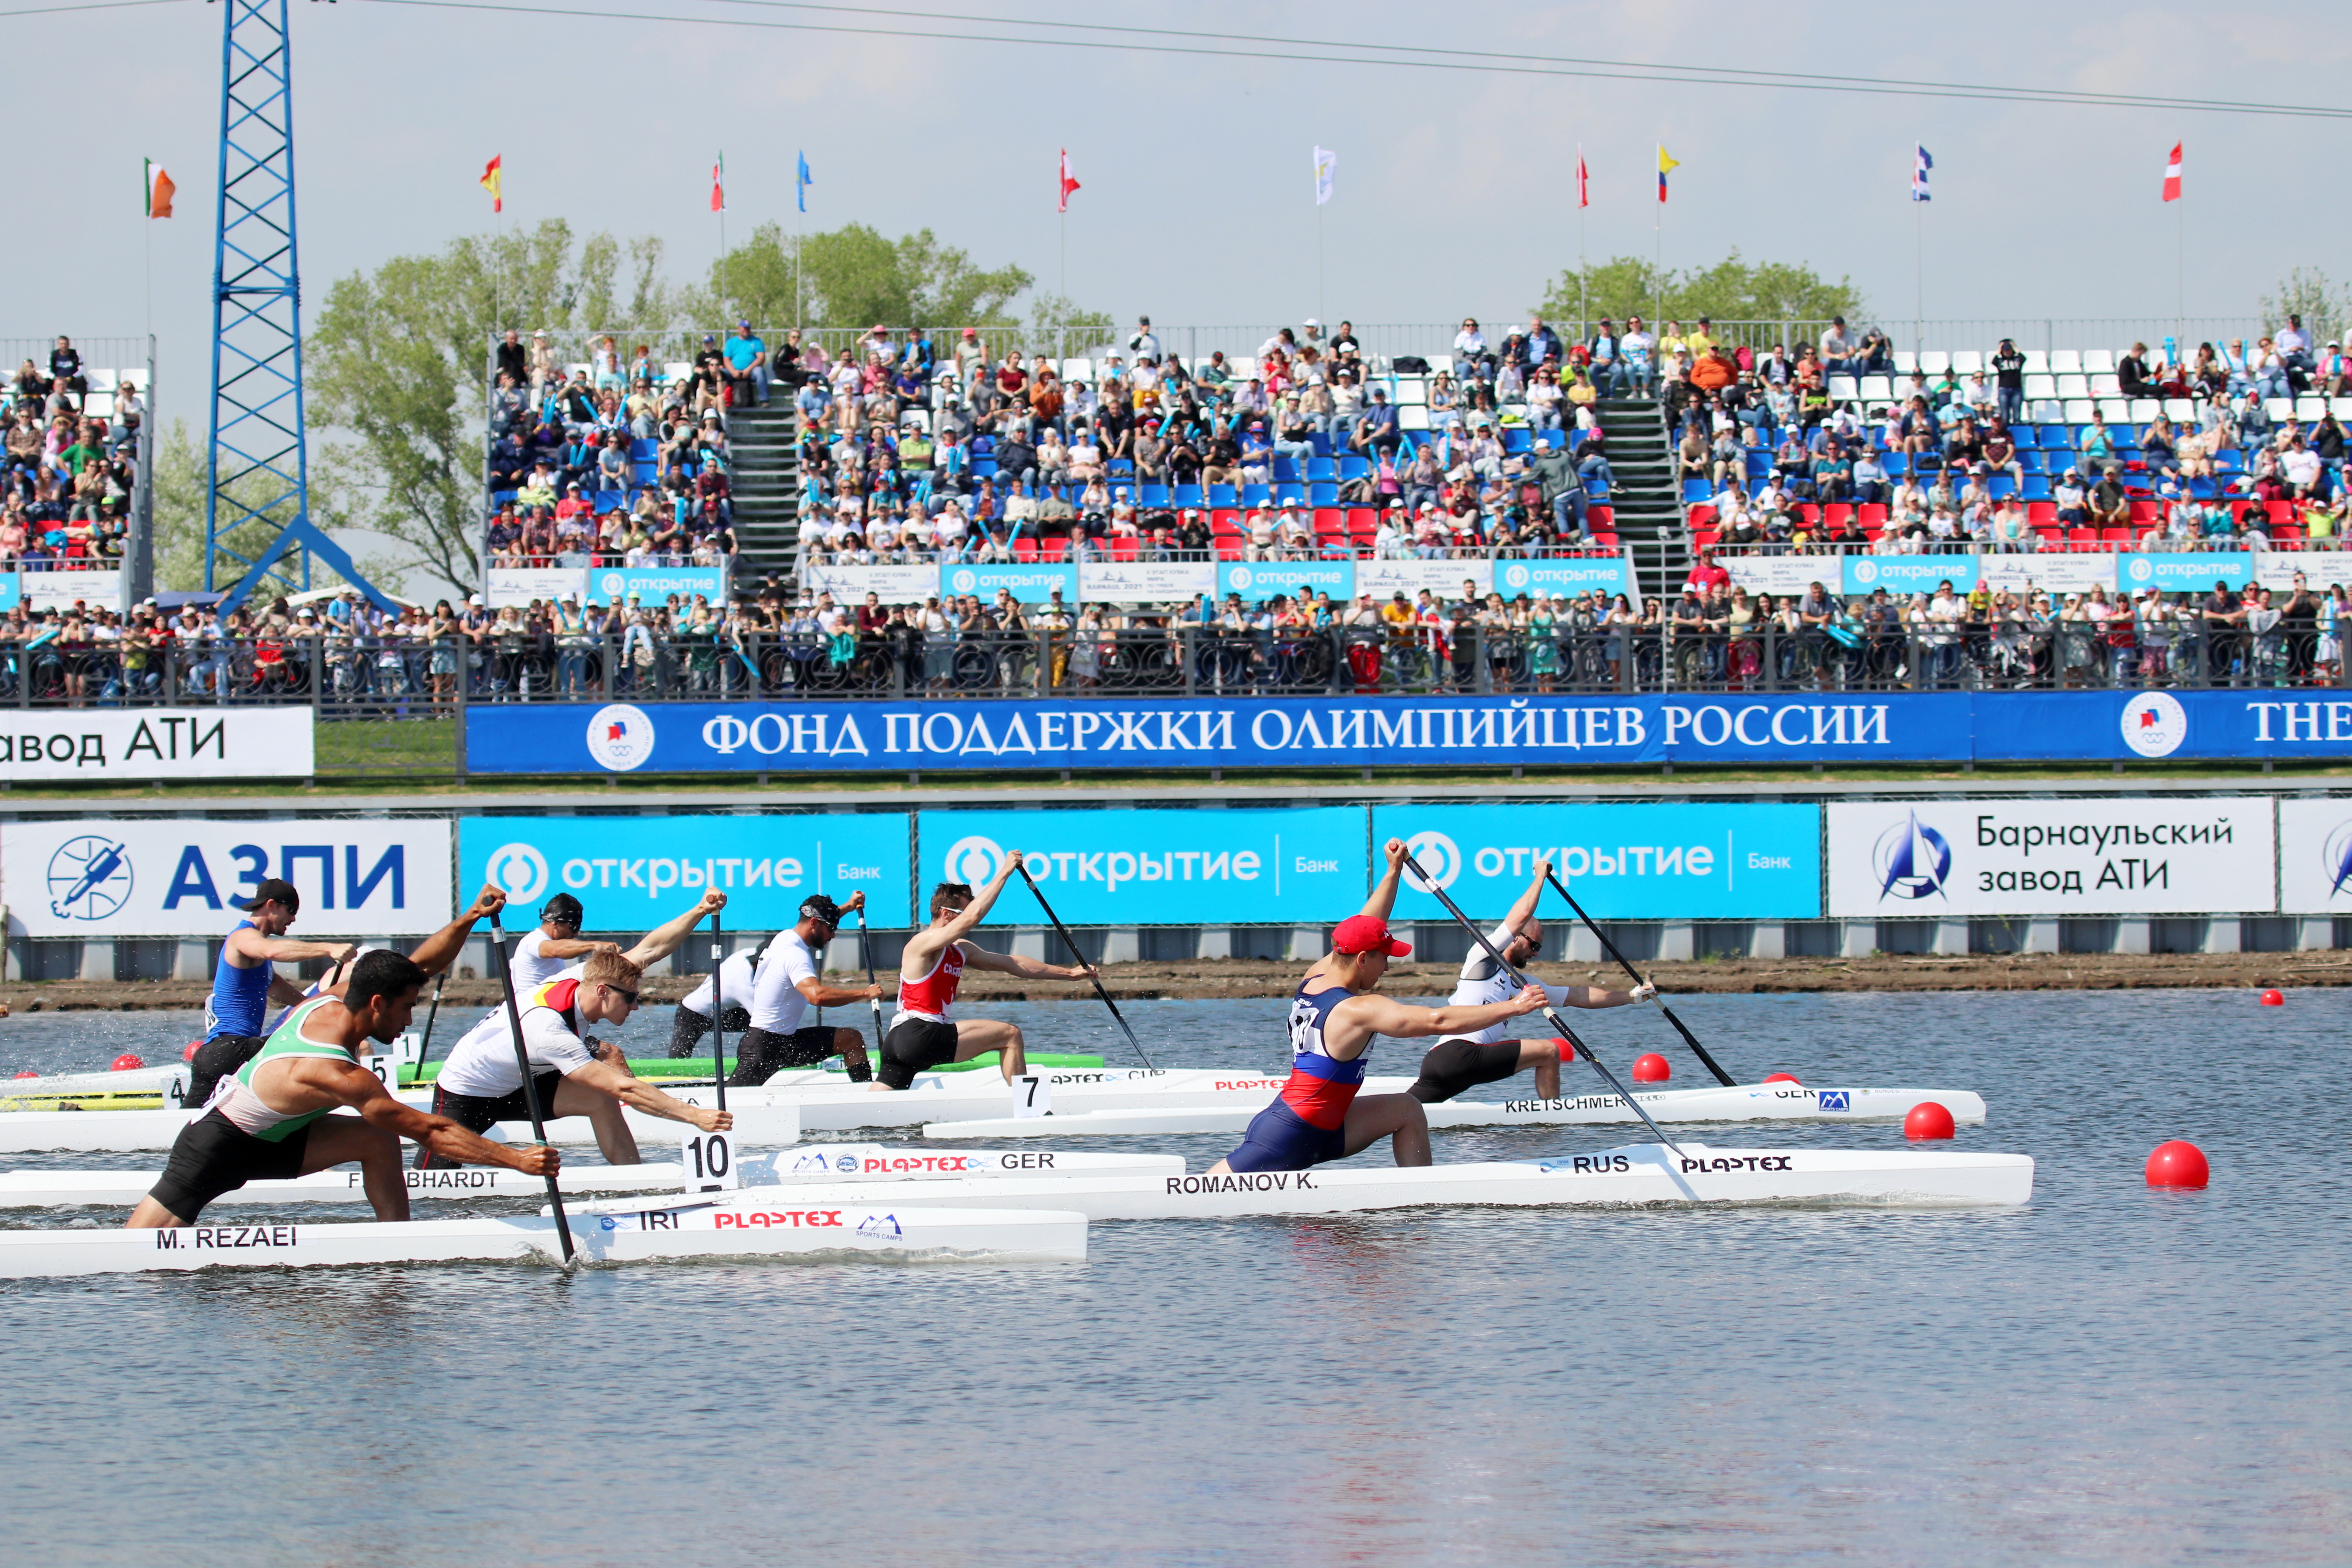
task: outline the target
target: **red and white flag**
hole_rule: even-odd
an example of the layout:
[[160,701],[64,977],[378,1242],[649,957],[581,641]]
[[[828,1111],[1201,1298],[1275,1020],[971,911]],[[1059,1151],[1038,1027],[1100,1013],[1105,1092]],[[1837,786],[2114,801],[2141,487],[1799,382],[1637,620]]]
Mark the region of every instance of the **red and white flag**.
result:
[[1058,212],[1066,213],[1069,195],[1082,187],[1071,174],[1068,155],[1065,148],[1060,154],[1059,177]]
[[724,169],[723,153],[719,154],[713,169],[709,209],[714,212],[721,212],[725,210],[723,188]]
[[1589,174],[1580,142],[1578,147],[1576,174],[1578,203],[1580,209],[1589,207]]
[[2166,169],[2162,190],[2162,200],[2167,203],[2181,199],[2182,144],[2177,143],[2171,151]]

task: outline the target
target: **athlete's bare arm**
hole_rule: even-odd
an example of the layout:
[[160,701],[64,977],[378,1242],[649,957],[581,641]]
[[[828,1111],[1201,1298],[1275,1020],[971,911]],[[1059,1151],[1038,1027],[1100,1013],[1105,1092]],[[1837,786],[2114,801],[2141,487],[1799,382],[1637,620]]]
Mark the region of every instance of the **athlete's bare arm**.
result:
[[1404,1038],[1475,1034],[1498,1023],[1541,1010],[1549,1002],[1542,986],[1530,984],[1507,1001],[1472,1006],[1450,1005],[1434,1009],[1411,1006],[1375,994],[1358,994],[1334,1007],[1324,1028],[1324,1049],[1336,1059],[1347,1060],[1361,1054],[1376,1035]]
[[689,933],[712,912],[724,908],[727,901],[724,892],[713,889],[706,892],[694,908],[650,931],[624,955],[642,969],[668,956],[683,944]]
[[947,920],[918,930],[908,942],[902,955],[902,973],[926,973],[949,943],[961,941],[979,927],[1011,878],[1024,863],[1023,852],[1013,851],[1006,855],[994,877],[976,893],[971,901]]
[[306,993],[303,987],[281,975],[273,975],[268,990],[270,1001],[284,1005],[294,1005],[306,999]]
[[[1399,889],[1407,847],[1403,840],[1391,837],[1382,847],[1389,867],[1359,913],[1386,921],[1392,910]],[[1330,974],[1334,954],[1328,953],[1311,964],[1301,983]]]
[[1096,977],[1099,972],[1092,965],[1074,966],[1054,964],[1015,954],[999,953],[979,949],[967,943],[964,947],[966,968],[1005,973],[1026,978],[1067,980],[1074,981]]
[[1511,907],[1503,923],[1504,929],[1511,933],[1519,931],[1524,922],[1534,913],[1545,887],[1551,863],[1547,859],[1538,859],[1530,883]]
[[320,1109],[324,1104],[355,1109],[365,1122],[428,1147],[436,1156],[467,1164],[499,1165],[535,1176],[552,1174],[560,1168],[560,1154],[552,1148],[536,1145],[517,1147],[490,1142],[449,1119],[420,1111],[393,1098],[375,1076],[354,1063],[322,1058],[289,1058],[271,1083],[268,1102],[281,1111]]
[[[262,962],[287,963],[316,958],[322,958],[340,963],[352,957],[356,945],[345,942],[313,942],[281,937],[268,937],[248,926],[230,932],[223,946],[233,956],[233,967],[250,969]],[[235,963],[234,958],[242,958],[246,962]]]
[[846,989],[825,984],[822,980],[811,976],[796,982],[793,988],[811,1003],[820,1006],[842,1006],[863,1001],[881,999],[885,990],[879,984]]
[[[504,890],[487,883],[471,908],[419,944],[408,956],[429,975],[439,973],[456,961],[477,922],[496,914],[507,903]],[[337,963],[317,993],[345,998],[351,969],[355,958]]]
[[595,1060],[565,1075],[565,1082],[593,1089],[650,1115],[690,1124],[705,1131],[726,1131],[732,1127],[732,1113],[688,1105],[603,1060]]
[[552,960],[583,959],[601,952],[621,952],[620,944],[610,941],[550,937],[542,935],[539,949],[541,957]]

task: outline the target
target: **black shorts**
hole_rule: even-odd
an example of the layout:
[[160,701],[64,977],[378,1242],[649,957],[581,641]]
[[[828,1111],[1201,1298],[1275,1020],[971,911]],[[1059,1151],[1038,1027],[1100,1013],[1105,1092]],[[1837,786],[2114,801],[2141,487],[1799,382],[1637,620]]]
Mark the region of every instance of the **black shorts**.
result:
[[243,1037],[221,1034],[203,1042],[191,1060],[185,1105],[200,1107],[207,1103],[220,1080],[239,1071],[267,1044],[267,1037]]
[[1417,1079],[1405,1092],[1424,1103],[1445,1102],[1474,1086],[1509,1078],[1518,1071],[1523,1041],[1515,1039],[1486,1044],[1462,1038],[1443,1040],[1424,1055]]
[[954,1024],[910,1017],[890,1028],[882,1045],[877,1079],[892,1089],[907,1090],[916,1074],[955,1060],[959,1046],[958,1029]]
[[754,1027],[743,1033],[737,1066],[727,1079],[730,1087],[758,1086],[777,1071],[787,1068],[810,1066],[836,1054],[836,1029],[830,1026],[810,1026],[783,1036]]
[[[496,1121],[529,1121],[530,1107],[521,1088],[499,1097],[471,1096],[448,1091],[436,1084],[432,1113],[454,1121],[478,1135],[487,1134]],[[555,1091],[564,1079],[561,1072],[550,1071],[533,1075],[541,1118],[552,1118]],[[428,1146],[420,1143],[414,1164],[419,1170],[435,1168],[436,1162]]]
[[175,1139],[164,1171],[149,1195],[184,1224],[194,1224],[205,1207],[221,1194],[256,1180],[282,1180],[300,1175],[310,1126],[307,1124],[278,1141],[257,1138],[242,1131],[215,1110],[188,1123]]
[[[694,1055],[700,1041],[711,1030],[712,1021],[708,1015],[690,1009],[682,1003],[676,1008],[668,1055],[673,1058],[682,1058]],[[728,1002],[722,1011],[727,1032],[740,1034],[750,1027],[750,1015],[746,1006]]]

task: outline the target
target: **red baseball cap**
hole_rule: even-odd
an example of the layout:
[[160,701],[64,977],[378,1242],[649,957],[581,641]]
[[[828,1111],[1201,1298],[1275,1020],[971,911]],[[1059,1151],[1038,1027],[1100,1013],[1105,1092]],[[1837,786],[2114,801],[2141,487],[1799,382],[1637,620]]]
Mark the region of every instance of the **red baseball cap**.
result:
[[1349,954],[1382,952],[1392,958],[1410,954],[1411,946],[1393,938],[1386,922],[1376,917],[1359,914],[1340,922],[1333,931],[1332,943],[1335,952]]

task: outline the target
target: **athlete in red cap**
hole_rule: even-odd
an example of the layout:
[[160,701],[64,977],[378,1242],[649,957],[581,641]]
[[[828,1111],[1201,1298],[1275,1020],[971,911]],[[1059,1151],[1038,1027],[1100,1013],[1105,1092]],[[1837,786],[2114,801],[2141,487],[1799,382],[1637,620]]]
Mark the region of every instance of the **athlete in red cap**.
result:
[[[1391,1138],[1397,1165],[1431,1164],[1427,1122],[1423,1102],[1404,1093],[1359,1097],[1374,1037],[1417,1037],[1469,1034],[1544,1007],[1547,994],[1532,984],[1507,1000],[1477,1006],[1412,1007],[1374,994],[1391,957],[1406,955],[1411,947],[1392,938],[1383,913],[1371,913],[1367,910],[1340,922],[1332,935],[1332,952],[1313,967],[1295,995],[1287,1024],[1295,1057],[1292,1075],[1278,1097],[1252,1120],[1242,1145],[1210,1172],[1294,1171],[1356,1153],[1384,1136]],[[1391,868],[1370,904],[1391,904],[1405,846],[1392,839],[1386,847]]]

